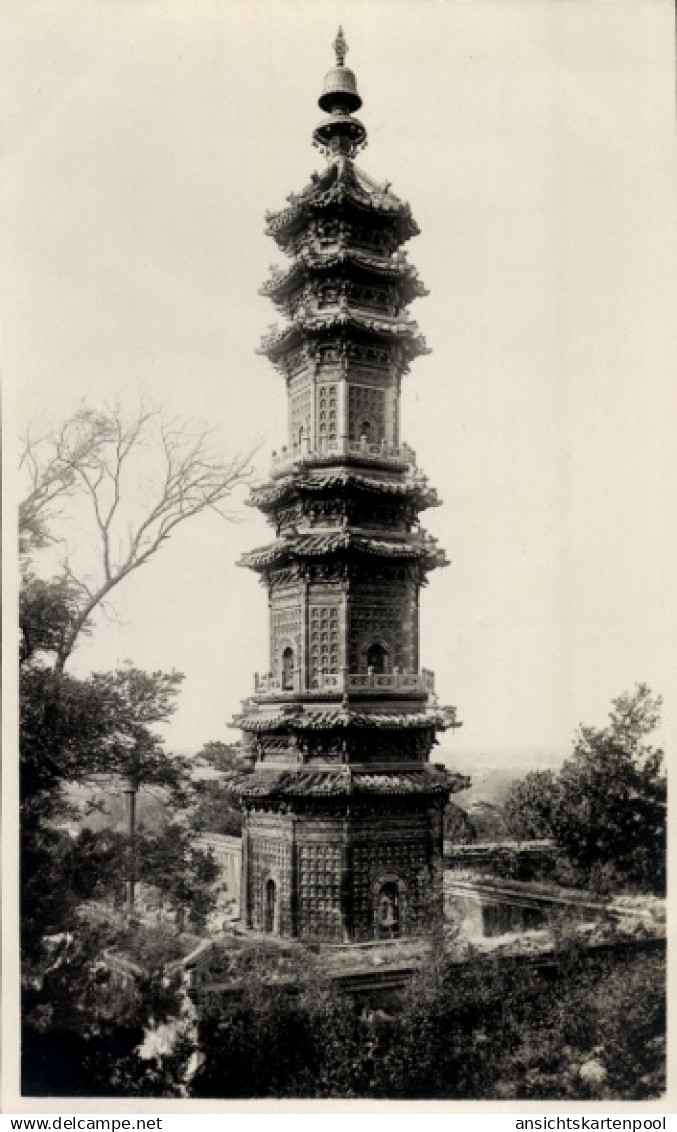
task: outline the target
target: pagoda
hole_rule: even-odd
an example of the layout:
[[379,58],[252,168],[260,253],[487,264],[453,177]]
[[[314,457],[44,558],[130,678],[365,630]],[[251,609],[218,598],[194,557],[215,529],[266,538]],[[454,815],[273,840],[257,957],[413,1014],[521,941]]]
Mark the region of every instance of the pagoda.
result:
[[270,543],[245,554],[240,562],[258,573],[269,597],[269,672],[256,676],[254,692],[233,722],[243,733],[242,751],[250,769],[239,785],[243,814],[241,915],[249,929],[310,942],[342,944],[425,934],[441,912],[442,815],[450,794],[469,782],[428,761],[438,732],[458,726],[453,708],[438,706],[433,675],[419,661],[419,594],[431,570],[447,565],[444,553],[419,525],[419,514],[440,502],[400,435],[400,384],[412,361],[428,349],[406,307],[426,291],[401,247],[419,231],[407,204],[356,166],[354,157],[366,144],[366,129],[354,115],[361,105],[354,73],[345,66],[346,45],[341,29],[335,42],[336,66],[326,75],[319,105],[325,116],[312,135],[328,164],[280,211],[267,215],[267,232],[290,260],[285,270],[275,269],[262,289],[285,320],[263,338],[261,350],[285,380],[288,406],[288,443],[274,456],[268,480],[253,490],[250,502],[266,516],[276,535]]

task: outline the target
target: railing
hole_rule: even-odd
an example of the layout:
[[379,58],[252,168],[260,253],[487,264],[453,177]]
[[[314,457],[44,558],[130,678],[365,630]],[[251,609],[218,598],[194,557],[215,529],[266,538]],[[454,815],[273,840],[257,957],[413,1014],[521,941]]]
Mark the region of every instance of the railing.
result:
[[370,443],[364,435],[359,441],[351,441],[344,437],[333,439],[319,438],[315,445],[311,447],[309,438],[304,438],[301,444],[295,445],[290,449],[283,447],[279,453],[272,452],[272,472],[279,472],[288,467],[314,461],[330,460],[335,457],[348,456],[358,457],[367,461],[382,462],[405,463],[416,467],[416,453],[408,444],[396,445],[389,444],[385,439],[377,443]]
[[366,672],[351,673],[346,670],[335,672],[324,672],[312,678],[307,687],[302,690],[299,672],[295,670],[294,675],[287,680],[273,674],[254,674],[255,694],[273,693],[278,694],[291,694],[301,691],[336,691],[340,692],[361,691],[414,691],[435,694],[435,677],[432,671],[424,668],[420,673],[408,673],[395,669],[389,673],[376,673],[373,668],[368,668]]
[[290,693],[297,692],[301,689],[300,673],[296,668],[290,676],[284,678],[270,673],[264,674],[255,673],[254,678],[255,694],[270,692],[277,693]]

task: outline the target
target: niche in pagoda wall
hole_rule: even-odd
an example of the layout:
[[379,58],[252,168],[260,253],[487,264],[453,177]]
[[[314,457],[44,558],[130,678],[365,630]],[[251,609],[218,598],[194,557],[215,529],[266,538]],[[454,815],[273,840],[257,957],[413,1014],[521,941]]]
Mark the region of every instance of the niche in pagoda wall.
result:
[[364,823],[356,822],[351,830],[356,842],[352,849],[352,920],[353,938],[357,940],[384,939],[415,934],[424,927],[426,914],[433,894],[434,876],[430,866],[431,837],[430,820],[427,814],[403,812],[382,817],[371,815]]
[[300,446],[303,438],[309,438],[311,434],[312,404],[311,381],[309,375],[303,374],[292,379],[289,384],[289,415],[290,445],[293,450],[297,450]]
[[247,823],[247,923],[255,930],[269,934],[288,936],[293,935],[292,907],[293,849],[291,832],[288,819],[274,815],[250,814]]
[[369,386],[350,384],[349,389],[348,409],[349,431],[350,441],[357,442],[364,436],[370,444],[377,444],[386,437],[386,390]]
[[294,686],[295,674],[300,668],[302,663],[302,613],[298,592],[278,591],[273,594],[271,605],[271,626],[270,633],[271,655],[271,671],[276,678],[280,679],[285,690],[292,690]]
[[411,583],[391,581],[373,582],[362,580],[351,584],[349,612],[350,670],[354,672],[367,672],[368,668],[387,673],[392,672],[395,667],[404,672],[417,671],[418,614],[415,588]]

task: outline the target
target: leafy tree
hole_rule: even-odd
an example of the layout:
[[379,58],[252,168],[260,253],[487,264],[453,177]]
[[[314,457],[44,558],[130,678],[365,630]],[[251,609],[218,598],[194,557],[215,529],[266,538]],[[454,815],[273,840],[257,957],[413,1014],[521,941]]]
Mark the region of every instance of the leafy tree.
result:
[[[188,1061],[195,1047],[177,986],[170,984],[157,972],[122,985],[99,960],[103,949],[119,938],[119,924],[87,922],[76,930],[53,939],[51,961],[44,977],[25,987],[23,996],[24,1022],[22,1037],[22,1093],[35,1096],[181,1096]],[[149,1058],[143,1054],[144,1037],[162,1023],[174,1029],[176,1040],[163,1056]]]
[[454,803],[449,802],[445,808],[444,815],[444,838],[458,844],[464,844],[474,841],[476,837],[476,832],[466,810]]
[[191,1084],[192,1097],[359,1097],[379,1099],[636,1100],[658,1096],[665,1087],[665,963],[662,954],[629,953],[606,956],[589,952],[564,935],[547,967],[469,955],[461,964],[435,950],[399,1000],[359,1010],[349,996],[344,996],[299,958],[292,984],[284,986],[275,980],[275,964],[263,954],[250,960],[237,992],[208,1004],[201,1015],[199,1043],[203,1061]]
[[628,885],[641,891],[665,892],[667,783],[663,766],[663,752],[645,741],[659,723],[661,699],[653,696],[646,685],[639,684],[633,692],[614,699],[609,726],[601,729],[582,726],[576,738],[573,757],[565,762],[559,777],[559,796],[555,809],[553,825],[556,839],[574,865],[586,876],[594,880],[603,870],[613,887]]
[[[59,603],[62,586],[55,595],[39,592],[42,647],[25,649],[20,682],[21,923],[23,1009],[22,1045],[25,1092],[48,1095],[175,1095],[190,1052],[178,1030],[175,1050],[160,1063],[145,1060],[138,1051],[144,1034],[157,1020],[157,1002],[149,986],[142,986],[129,1002],[115,990],[108,993],[94,971],[103,946],[124,943],[125,933],[113,910],[122,897],[122,879],[130,874],[130,849],[141,864],[141,873],[199,927],[214,902],[210,888],[217,872],[211,856],[191,846],[189,832],[182,826],[167,827],[159,836],[139,835],[134,844],[111,829],[95,832],[81,827],[68,792],[73,783],[91,783],[99,773],[158,787],[167,799],[183,797],[184,763],[167,756],[154,726],[170,716],[181,679],[177,673],[143,673],[130,667],[81,679],[47,666],[50,617],[56,628],[69,614]],[[91,921],[92,902],[103,901],[108,905],[106,931]]]
[[477,959],[460,968],[438,954],[415,977],[407,991],[403,1011],[383,1033],[374,1061],[373,1090],[376,1096],[392,1099],[491,1098],[497,1070],[519,1041],[517,1002],[522,998],[522,979],[513,978],[512,985],[502,970],[489,961]]
[[503,804],[506,823],[511,834],[519,840],[541,839],[552,836],[554,817],[558,796],[558,782],[553,770],[537,770],[530,772],[521,779],[514,782],[509,789]]
[[191,827],[200,832],[209,832],[229,836],[240,836],[242,829],[242,815],[233,783],[229,781],[197,780],[192,783],[192,797],[193,807],[190,817]]
[[234,745],[230,745],[218,740],[213,740],[205,743],[195,756],[196,760],[208,763],[218,771],[227,772],[237,769],[239,765],[238,758],[238,748]]
[[628,1099],[657,1097],[665,1087],[665,964],[663,955],[631,954],[603,957],[569,944],[558,950],[547,968],[534,968],[518,962],[497,962],[477,957],[461,965],[435,955],[409,987],[402,1012],[382,1027],[374,1057],[375,1072],[369,1095],[401,1099]]
[[215,903],[213,887],[220,874],[212,854],[195,846],[194,831],[174,821],[158,834],[137,833],[134,850],[140,877],[145,884],[153,886],[160,894],[161,898],[177,911],[179,926],[183,926],[185,915],[193,928],[201,930]]
[[503,809],[500,804],[479,800],[471,803],[468,812],[468,819],[474,834],[474,840],[481,842],[492,842],[504,840],[508,835]]
[[[204,1060],[191,1082],[190,1095],[196,1097],[350,1097],[366,1095],[368,1080],[365,1071],[364,1046],[369,1036],[350,999],[340,994],[303,953],[297,956],[292,984],[279,983],[274,957],[263,953],[251,955],[238,993],[210,1003],[202,1009],[199,1027],[199,1046]],[[293,957],[286,956],[286,965],[294,967]]]
[[612,967],[604,980],[594,988],[594,1005],[598,1020],[598,1049],[606,1071],[604,1088],[608,1096],[634,1100],[643,1100],[659,1096],[665,1090],[666,1048],[666,1018],[665,963],[663,957],[655,955],[636,959],[627,964]]
[[[99,412],[84,407],[62,426],[42,436],[27,436],[22,461],[26,490],[19,514],[23,578],[20,606],[20,773],[22,944],[24,1007],[24,1068],[33,1092],[43,1070],[48,1092],[96,1092],[91,1083],[98,1076],[108,1094],[125,1080],[132,1096],[140,1089],[131,1082],[135,1072],[155,1096],[167,1089],[139,1066],[138,1037],[154,1016],[153,996],[143,991],[132,1020],[116,993],[102,1006],[92,979],[91,959],[100,952],[101,934],[91,923],[92,901],[119,898],[121,879],[130,872],[130,854],[144,875],[199,926],[214,903],[210,888],[216,872],[212,857],[192,847],[187,829],[175,824],[154,837],[144,833],[130,841],[109,830],[94,831],[79,828],[70,788],[91,782],[97,775],[116,776],[134,789],[156,786],[168,802],[186,799],[186,767],[180,760],[168,757],[155,727],[170,717],[182,676],[176,673],[144,673],[130,666],[76,680],[64,668],[81,636],[92,631],[92,618],[116,587],[154,555],[178,525],[210,509],[226,517],[225,502],[248,474],[248,456],[222,460],[208,437],[145,410],[128,420],[117,407]],[[90,521],[98,541],[98,562],[76,566],[77,553],[63,541],[68,522]],[[52,556],[64,546],[60,575],[47,581],[37,575],[36,556]],[[65,1087],[59,1087],[44,1067],[51,1057],[55,1067],[68,1048],[71,1052]],[[78,528],[78,548],[88,543]],[[116,1042],[126,1050],[122,1061]]]
[[506,816],[514,835],[523,838],[552,836],[562,853],[561,869],[569,868],[569,880],[602,889],[628,888],[660,894],[665,892],[667,783],[663,765],[663,751],[646,741],[660,721],[661,697],[655,697],[646,685],[638,684],[634,692],[622,695],[613,701],[609,724],[606,728],[580,727],[575,739],[573,756],[565,761],[558,776],[549,771],[533,772],[512,787],[505,801]]
[[[214,833],[230,836],[240,836],[242,829],[242,817],[236,785],[242,774],[238,748],[218,740],[206,742],[195,756],[195,772],[191,780],[190,819],[191,827],[197,831]],[[206,763],[217,773],[209,777],[201,777],[197,769],[200,763]]]

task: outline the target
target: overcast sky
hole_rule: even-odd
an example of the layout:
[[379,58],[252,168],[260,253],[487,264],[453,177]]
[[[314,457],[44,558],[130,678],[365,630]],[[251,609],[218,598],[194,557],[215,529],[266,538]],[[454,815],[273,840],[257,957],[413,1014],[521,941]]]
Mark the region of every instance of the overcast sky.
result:
[[[332,41],[342,21],[364,105],[360,113],[370,142],[359,163],[410,203],[422,232],[407,248],[431,294],[411,307],[432,349],[406,377],[401,430],[445,503],[423,519],[447,551],[453,565],[433,574],[422,598],[422,664],[435,670],[442,702],[455,703],[465,727],[443,746],[463,759],[550,758],[567,754],[577,722],[604,722],[610,699],[641,679],[667,696],[673,691],[677,588],[668,570],[675,548],[675,261],[672,7],[662,2],[362,2],[110,0],[13,0],[2,46],[2,295],[5,416],[12,434],[29,419],[59,419],[81,401],[147,398],[220,427],[224,452],[261,440],[256,466],[263,479],[271,450],[286,442],[284,382],[255,348],[276,312],[256,291],[281,255],[263,232],[265,210],[280,208],[324,161],[310,145],[324,73],[333,63]],[[116,619],[104,622],[73,664],[76,672],[130,658],[142,668],[180,668],[187,676],[170,740],[178,749],[238,736],[225,725],[267,665],[267,602],[255,576],[233,564],[243,551],[270,538],[264,519],[243,505],[244,522],[230,526],[208,517],[185,528],[116,596]]]

